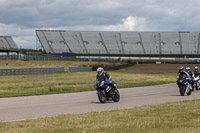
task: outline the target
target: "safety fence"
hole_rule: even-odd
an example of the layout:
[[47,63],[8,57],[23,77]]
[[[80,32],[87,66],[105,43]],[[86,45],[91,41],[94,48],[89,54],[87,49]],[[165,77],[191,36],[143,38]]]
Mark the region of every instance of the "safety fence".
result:
[[[136,65],[136,62],[132,62],[132,63],[121,64],[116,66],[106,67],[103,69],[106,71],[119,70],[121,69],[130,67]],[[92,70],[95,71],[96,71],[98,67],[93,67]]]
[[0,60],[18,60],[19,58],[19,56],[17,55],[0,55]]
[[31,75],[42,74],[46,74],[57,73],[64,72],[64,67],[54,67],[50,68],[12,68],[4,69],[0,69],[0,76],[15,75]]

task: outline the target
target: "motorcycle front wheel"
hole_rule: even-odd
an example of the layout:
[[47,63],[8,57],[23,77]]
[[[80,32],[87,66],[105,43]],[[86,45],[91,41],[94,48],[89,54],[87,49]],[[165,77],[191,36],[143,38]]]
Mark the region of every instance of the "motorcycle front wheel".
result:
[[179,85],[179,89],[181,97],[182,95],[183,97],[186,89],[187,88],[183,85]]
[[106,99],[107,99],[105,92],[104,91],[104,94],[102,90],[98,90],[98,98],[101,103],[106,103]]
[[195,87],[197,91],[199,89],[200,88],[196,85]]
[[192,90],[188,90],[190,91],[186,94],[188,95],[191,95]]
[[114,93],[114,96],[113,101],[115,102],[119,102],[120,98],[120,95],[118,90],[116,89]]

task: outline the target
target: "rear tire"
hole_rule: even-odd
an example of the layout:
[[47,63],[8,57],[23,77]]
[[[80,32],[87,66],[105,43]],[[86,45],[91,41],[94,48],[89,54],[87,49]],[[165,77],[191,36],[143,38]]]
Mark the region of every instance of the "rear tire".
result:
[[[98,98],[101,103],[106,103],[106,98],[107,100],[106,94],[104,94],[103,95],[102,90],[98,90]],[[105,92],[104,91],[104,93],[105,93]]]

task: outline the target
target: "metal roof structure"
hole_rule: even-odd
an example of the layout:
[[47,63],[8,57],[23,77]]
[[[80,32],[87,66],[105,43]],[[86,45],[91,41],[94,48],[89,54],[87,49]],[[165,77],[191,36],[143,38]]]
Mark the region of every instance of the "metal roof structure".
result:
[[0,36],[0,52],[19,52],[19,50],[16,44],[13,40],[11,36]]
[[78,55],[87,56],[111,56],[122,57],[120,56],[127,57],[186,57],[200,57],[200,32],[146,32],[112,31],[79,31],[51,30],[36,30],[36,34],[43,48],[46,53],[57,54],[61,54],[64,52],[70,53],[74,53]]

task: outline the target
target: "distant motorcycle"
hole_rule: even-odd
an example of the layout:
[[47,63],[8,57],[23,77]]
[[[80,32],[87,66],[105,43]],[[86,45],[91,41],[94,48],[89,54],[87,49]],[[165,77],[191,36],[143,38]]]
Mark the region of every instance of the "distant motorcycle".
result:
[[105,89],[102,88],[103,85],[105,85],[105,81],[96,81],[96,83],[94,85],[95,89],[96,88],[99,101],[102,103],[107,103],[105,102],[110,101],[119,102],[120,98],[120,95],[116,85],[116,82],[114,81],[112,81],[108,84],[111,89],[109,92],[106,92]]
[[180,95],[183,96],[184,96],[185,92],[187,95],[191,95],[192,91],[190,83],[187,82],[186,77],[184,74],[180,74],[178,78],[177,77],[177,81],[176,81],[179,88]]
[[193,81],[194,83],[194,88],[196,88],[196,90],[200,90],[200,79],[198,75],[196,78],[195,76]]

